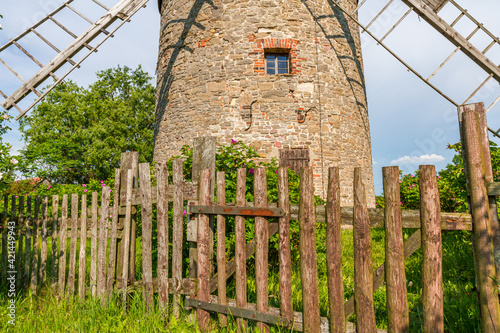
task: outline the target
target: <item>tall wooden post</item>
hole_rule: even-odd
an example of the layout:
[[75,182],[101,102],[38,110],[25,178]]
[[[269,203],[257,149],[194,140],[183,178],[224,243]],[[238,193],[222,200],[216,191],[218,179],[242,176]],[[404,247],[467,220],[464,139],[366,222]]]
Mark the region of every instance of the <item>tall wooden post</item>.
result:
[[[211,170],[210,187],[210,201],[213,202],[215,194],[214,195],[215,165],[215,161],[216,137],[201,137],[194,139],[193,146],[192,179],[192,183],[199,183],[201,170],[207,169]],[[198,257],[196,241],[197,243],[197,218],[193,216],[188,222],[187,227],[187,240],[189,243],[189,278],[197,278],[197,265]],[[214,222],[212,217],[210,220],[210,237],[209,256],[211,261],[213,255],[213,238]],[[193,201],[188,204],[195,204]]]
[[[138,164],[139,156],[138,152],[127,152],[121,154],[120,170],[121,174],[120,189],[120,207],[125,206],[127,192],[127,172],[129,169],[133,170],[132,177],[132,188],[137,188],[138,170]],[[132,223],[130,244],[128,250],[132,255],[129,261],[129,272],[127,275],[129,280],[133,281],[135,272],[135,235],[136,227],[135,218],[133,218]],[[122,259],[124,255],[124,238],[117,239],[117,249],[116,276],[118,281],[124,275],[122,274],[123,268],[123,263]],[[123,225],[124,221],[123,215],[121,216],[118,223]],[[126,285],[127,282],[122,282]]]
[[[483,102],[480,103],[475,103],[462,106],[459,107],[459,119],[462,120],[462,115],[465,110],[473,110],[478,114],[479,120],[479,128],[481,136],[481,144],[483,153],[485,169],[485,178],[487,183],[490,183],[494,181],[489,143],[488,130],[485,107]],[[496,271],[496,280],[500,282],[500,230],[497,205],[495,196],[489,196],[488,198],[491,221],[491,228],[493,237],[494,255]],[[464,141],[462,138],[462,147],[464,147]],[[461,150],[465,153],[465,149]],[[459,122],[463,125],[462,121]]]
[[462,119],[463,121],[463,136],[465,156],[467,165],[466,174],[469,186],[472,221],[473,221],[474,253],[477,265],[476,268],[476,273],[478,281],[481,317],[482,332],[497,332],[500,328],[500,310],[498,300],[498,293],[495,282],[492,277],[496,276],[490,209],[486,187],[485,159],[481,136],[480,121],[478,113],[473,106],[463,107]]

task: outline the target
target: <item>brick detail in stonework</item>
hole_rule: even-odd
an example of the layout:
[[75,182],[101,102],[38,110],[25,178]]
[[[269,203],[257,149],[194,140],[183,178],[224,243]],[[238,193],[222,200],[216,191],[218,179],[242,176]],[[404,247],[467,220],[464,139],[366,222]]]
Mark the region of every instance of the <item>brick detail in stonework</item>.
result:
[[198,46],[199,48],[206,47],[208,42],[210,41],[210,38],[206,39],[205,39],[198,42]]

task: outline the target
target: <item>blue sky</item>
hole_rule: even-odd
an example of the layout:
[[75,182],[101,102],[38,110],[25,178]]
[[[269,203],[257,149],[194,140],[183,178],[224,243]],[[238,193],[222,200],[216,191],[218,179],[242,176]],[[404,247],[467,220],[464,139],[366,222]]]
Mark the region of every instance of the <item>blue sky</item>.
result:
[[[434,164],[438,170],[450,163],[454,153],[446,149],[448,143],[455,143],[459,141],[457,114],[455,106],[442,97],[410,72],[366,34],[362,34],[362,47],[370,118],[375,187],[377,195],[382,192],[381,167],[389,165],[398,165],[406,174],[417,170],[419,164]],[[95,72],[119,65],[134,68],[141,64],[144,70],[154,76],[158,51],[159,17],[156,1],[151,1],[141,10],[111,38],[83,63],[82,68],[74,71],[68,77],[83,86],[95,81]],[[401,57],[426,77],[454,50],[454,46],[412,13],[383,41]],[[62,0],[29,0],[9,1],[3,0],[0,11],[4,18],[0,20],[0,46],[15,37],[62,3]],[[486,74],[459,52],[442,71],[433,78],[433,82],[455,99],[462,101],[486,78]],[[499,2],[494,0],[455,0],[497,36],[500,35]],[[380,38],[408,9],[400,0],[396,0],[370,29]],[[37,66],[17,51],[3,51],[0,57],[27,79]],[[35,37],[22,42],[23,46],[44,64],[56,55]],[[500,95],[500,86],[491,80],[471,102],[484,101],[487,107]],[[94,21],[105,13],[90,0],[74,0],[72,5]],[[20,82],[0,63],[0,90],[8,94],[16,90]],[[366,24],[388,1],[382,0],[368,0],[360,12],[360,21]],[[44,34],[62,50],[70,40],[69,36],[54,27],[48,27]],[[86,29],[87,23],[70,13],[61,17],[62,23],[73,29],[77,35]],[[24,145],[15,121],[10,125],[13,129],[6,139],[12,144],[15,151]],[[497,130],[500,126],[500,102],[488,114],[488,125]],[[446,6],[440,15],[450,23],[459,13]],[[459,32],[466,36],[475,28],[462,20],[456,27]],[[500,47],[495,47],[487,54],[495,64],[500,64]],[[486,38],[478,34],[471,41],[476,45],[484,45]],[[112,6],[119,0],[100,0],[108,6]],[[11,108],[10,115],[17,116],[17,111]]]

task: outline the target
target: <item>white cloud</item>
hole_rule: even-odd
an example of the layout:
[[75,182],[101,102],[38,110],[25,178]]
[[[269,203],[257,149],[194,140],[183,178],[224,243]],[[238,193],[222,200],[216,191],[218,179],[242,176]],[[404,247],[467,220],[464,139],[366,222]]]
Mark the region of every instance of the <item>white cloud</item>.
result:
[[404,156],[397,159],[391,161],[390,163],[391,165],[412,164],[416,165],[423,164],[435,163],[439,162],[443,162],[445,159],[444,157],[440,155],[432,154],[431,155],[425,154],[426,155],[416,156]]

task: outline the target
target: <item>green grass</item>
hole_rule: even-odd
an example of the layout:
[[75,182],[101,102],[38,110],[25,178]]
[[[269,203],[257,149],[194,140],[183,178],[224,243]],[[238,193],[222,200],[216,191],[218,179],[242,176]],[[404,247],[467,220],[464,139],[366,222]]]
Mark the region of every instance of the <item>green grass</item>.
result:
[[[187,312],[182,312],[179,319],[171,317],[167,319],[156,308],[146,313],[140,292],[130,295],[126,312],[118,296],[106,307],[88,297],[85,301],[77,298],[71,300],[59,298],[47,288],[43,288],[36,297],[25,290],[18,297],[16,303],[16,327],[8,325],[7,308],[9,300],[5,291],[0,291],[0,332],[15,332],[197,332],[196,325],[189,322]],[[479,315],[477,294],[474,290],[474,272],[470,232],[460,231],[443,232],[443,275],[445,326],[446,332],[480,332]],[[411,332],[420,332],[422,319],[421,292],[421,266],[422,254],[420,249],[406,261],[406,271]],[[354,294],[354,279],[352,230],[342,230],[343,259],[343,273],[345,300]],[[318,273],[319,280],[320,312],[322,316],[328,316],[328,297],[326,279],[324,226],[319,226],[317,230]],[[294,311],[302,311],[299,257],[295,250],[293,256],[292,288]],[[372,245],[373,267],[376,268],[384,262],[384,231],[380,229],[372,229]],[[269,306],[279,307],[279,293],[278,268],[271,254],[269,285]],[[374,295],[377,324],[378,328],[387,328],[387,318],[385,288],[381,287]],[[255,303],[256,297],[254,271],[254,260],[250,259],[247,264],[248,280],[248,302]],[[139,237],[136,258],[137,279],[141,278],[141,250]],[[236,330],[235,321],[230,318],[228,328],[217,328],[217,332],[232,332]],[[228,283],[228,297],[235,298],[234,278],[229,278]],[[270,332],[288,332],[286,330],[275,327]],[[404,234],[406,239],[415,230],[405,230]],[[258,331],[251,322],[249,333]],[[217,316],[213,315],[213,324],[216,328]],[[355,316],[350,316],[349,321],[355,321]]]

